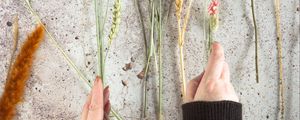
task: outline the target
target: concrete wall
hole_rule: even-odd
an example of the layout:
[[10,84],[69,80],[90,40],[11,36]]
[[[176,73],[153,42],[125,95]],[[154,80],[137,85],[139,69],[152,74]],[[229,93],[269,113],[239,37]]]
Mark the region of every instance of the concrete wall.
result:
[[[256,84],[255,75],[253,26],[249,0],[221,0],[220,13],[220,24],[216,38],[224,47],[227,60],[230,66],[232,82],[243,104],[243,119],[251,120],[277,119],[278,105],[278,74],[277,51],[273,0],[255,0],[259,35],[259,53],[260,83]],[[17,120],[48,119],[58,120],[63,119],[79,119],[82,107],[89,91],[73,69],[69,67],[58,50],[52,45],[48,35],[38,52],[32,72],[32,76],[28,82],[24,101],[18,108]],[[106,70],[107,83],[111,90],[111,102],[115,109],[126,119],[136,120],[140,117],[142,88],[142,81],[135,76],[142,70],[145,60],[144,44],[141,24],[138,19],[140,18],[133,0],[122,0],[122,20],[119,32],[108,55]],[[90,80],[94,80],[96,69],[96,46],[94,8],[92,0],[32,0],[33,7],[39,14],[51,33],[79,68]],[[285,104],[286,120],[299,120],[299,58],[299,0],[282,0],[281,9],[283,40],[283,53]],[[172,6],[166,29],[163,45],[164,95],[163,97],[165,120],[181,120],[181,109],[180,88],[178,66],[178,55],[176,19],[174,13],[174,6]],[[23,42],[26,36],[36,25],[34,17],[28,12],[23,1],[9,0],[1,0],[0,5],[0,63],[0,93],[3,92],[12,45],[12,26],[8,26],[7,22],[12,22],[14,14],[18,14],[20,19],[20,41]],[[186,75],[187,79],[191,79],[202,72],[206,62],[205,51],[205,41],[203,33],[203,12],[207,7],[203,5],[203,1],[195,1],[191,13],[191,20],[187,32],[185,45]],[[149,119],[155,119],[156,91],[155,72],[151,72],[149,78]],[[126,71],[121,69],[128,63],[132,63],[133,69]],[[144,14],[148,8],[147,2],[142,2]],[[111,19],[110,15],[106,29],[108,32]],[[122,80],[128,81],[128,85],[123,87]],[[171,0],[166,0],[164,4],[167,8]],[[145,24],[149,23],[149,18],[144,17]],[[108,5],[112,6],[113,0]],[[111,8],[108,13],[111,15]]]

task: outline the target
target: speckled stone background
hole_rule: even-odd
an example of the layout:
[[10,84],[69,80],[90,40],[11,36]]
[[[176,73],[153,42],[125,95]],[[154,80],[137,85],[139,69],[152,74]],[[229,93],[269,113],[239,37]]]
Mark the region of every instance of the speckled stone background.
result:
[[[243,105],[243,119],[248,120],[277,120],[278,106],[278,71],[274,8],[273,0],[255,0],[259,37],[259,50],[260,84],[255,83],[255,75],[253,27],[250,9],[250,0],[221,0],[220,13],[220,26],[216,38],[224,46],[226,57],[231,69],[231,79]],[[89,91],[73,69],[69,67],[58,50],[52,45],[47,36],[37,54],[31,77],[26,87],[26,95],[23,102],[18,108],[17,120],[40,120],[44,119],[57,120],[72,120],[79,119],[82,107]],[[137,74],[143,69],[145,57],[142,29],[137,9],[133,0],[122,0],[122,19],[119,32],[108,55],[106,70],[107,82],[111,90],[111,103],[124,119],[139,120],[141,110],[142,80],[138,79]],[[59,43],[84,74],[91,80],[95,77],[96,67],[96,46],[95,29],[94,8],[92,0],[33,0],[32,5]],[[299,0],[281,0],[281,11],[283,39],[283,59],[285,87],[285,111],[287,120],[300,120],[299,105],[299,35]],[[180,89],[178,75],[177,35],[176,21],[174,13],[174,9],[172,5],[166,28],[163,46],[164,94],[163,98],[165,119],[170,120],[181,120],[181,108]],[[20,41],[23,42],[26,36],[36,25],[34,17],[27,11],[24,0],[1,0],[0,7],[0,94],[2,94],[5,82],[12,45],[12,26],[10,26],[15,14],[19,15],[20,33]],[[203,31],[203,12],[207,7],[203,5],[203,1],[196,0],[192,7],[190,24],[186,35],[185,54],[187,79],[191,79],[202,72],[206,62],[205,51],[205,43]],[[155,119],[156,92],[155,73],[151,72],[149,78],[149,119]],[[148,2],[141,2],[145,15],[145,24],[149,24],[149,18],[146,18],[148,11]],[[125,71],[121,69],[129,62],[133,65],[131,70]],[[111,19],[110,15],[106,29],[108,32]],[[123,87],[122,80],[128,81],[128,85]],[[170,0],[166,0],[164,5],[168,7]],[[109,1],[110,9],[114,1]],[[111,15],[111,8],[108,13]]]

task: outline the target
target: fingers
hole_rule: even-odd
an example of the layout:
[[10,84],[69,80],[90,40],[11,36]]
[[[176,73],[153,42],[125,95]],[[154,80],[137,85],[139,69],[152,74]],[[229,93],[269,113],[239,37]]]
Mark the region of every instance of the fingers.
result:
[[104,120],[109,120],[110,106],[111,108],[110,104],[109,97],[110,94],[109,91],[109,86],[107,86],[104,90]]
[[110,111],[111,109],[111,105],[109,101],[108,101],[105,106],[104,109],[104,120],[108,120],[109,118]]
[[88,116],[87,120],[94,120],[103,119],[103,114],[104,110],[103,112],[104,107],[103,102],[103,87],[102,82],[98,76],[97,76],[93,87],[92,90],[92,95],[91,102],[89,108]]
[[224,60],[225,62],[224,52],[222,47],[219,43],[215,42],[212,45],[212,50],[211,54],[209,58],[208,64],[206,68],[204,76],[204,80],[216,80],[220,78],[223,68]]
[[88,115],[89,107],[91,100],[91,94],[89,94],[86,102],[84,106],[82,111],[81,120],[86,120]]
[[188,86],[187,84],[187,89],[186,98],[185,102],[190,102],[194,100],[194,97],[199,85],[204,74],[204,73],[203,71],[200,75],[193,79],[189,81]]
[[221,72],[221,77],[220,77],[222,80],[230,82],[230,73],[229,66],[227,62],[224,62],[223,67],[222,74]]
[[109,92],[109,86],[107,86],[106,88],[105,86],[104,93],[104,105],[106,105],[109,100],[110,93]]

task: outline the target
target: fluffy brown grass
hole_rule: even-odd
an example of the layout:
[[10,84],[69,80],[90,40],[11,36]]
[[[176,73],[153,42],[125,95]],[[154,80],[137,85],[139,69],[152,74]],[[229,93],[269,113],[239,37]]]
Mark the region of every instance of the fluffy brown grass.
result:
[[29,79],[32,66],[35,54],[40,45],[40,44],[43,40],[44,36],[44,30],[43,28],[40,24],[27,38],[23,46],[22,47],[20,52],[16,58],[16,59],[9,73],[10,73],[9,77],[6,82],[3,95],[2,96],[0,100],[0,112],[1,120],[11,120],[14,118],[16,111],[16,107],[22,100],[25,90],[26,81]]

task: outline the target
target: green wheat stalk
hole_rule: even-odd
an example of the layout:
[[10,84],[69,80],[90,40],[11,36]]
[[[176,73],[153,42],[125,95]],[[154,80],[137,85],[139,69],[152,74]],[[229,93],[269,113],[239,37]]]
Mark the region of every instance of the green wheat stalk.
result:
[[143,83],[143,101],[142,118],[146,118],[147,116],[147,82],[146,80],[148,76],[148,74],[150,62],[154,52],[155,52],[154,49],[154,25],[155,21],[154,16],[155,10],[154,12],[155,5],[153,1],[151,1],[151,24],[150,41],[150,45],[148,49],[149,49],[148,52],[149,52],[148,54],[146,66],[144,72],[145,70],[145,79]]
[[[104,17],[101,13],[103,12],[102,3],[100,7],[99,4],[99,0],[94,0],[95,9],[96,27],[97,47],[98,59],[98,75],[101,76],[103,84],[104,82],[105,84],[105,61],[104,44],[104,39],[103,41],[104,35],[104,29],[105,23],[107,16],[108,6],[106,6],[105,11]],[[119,114],[118,114],[112,107],[111,112],[118,120],[122,120],[122,119]],[[108,3],[108,0],[107,1],[106,3]],[[104,1],[100,2],[103,3],[103,2]],[[119,5],[120,7],[120,2]]]
[[[49,31],[44,24],[42,24],[41,18],[39,16],[33,9],[29,0],[24,0],[27,6],[29,11],[35,18],[38,23],[41,23],[42,26],[46,32],[50,39],[50,41],[59,51],[63,56],[63,58],[67,61],[68,65],[76,71],[77,75],[79,75],[79,76],[83,82],[87,84],[91,89],[92,85],[87,78],[79,69],[70,58],[66,53],[62,47],[61,47],[57,41]],[[115,117],[119,120],[122,120],[120,116],[121,115],[118,115],[116,111],[112,108],[111,111]]]

